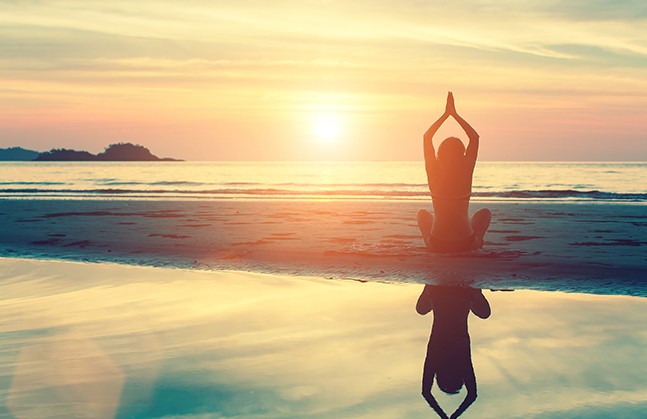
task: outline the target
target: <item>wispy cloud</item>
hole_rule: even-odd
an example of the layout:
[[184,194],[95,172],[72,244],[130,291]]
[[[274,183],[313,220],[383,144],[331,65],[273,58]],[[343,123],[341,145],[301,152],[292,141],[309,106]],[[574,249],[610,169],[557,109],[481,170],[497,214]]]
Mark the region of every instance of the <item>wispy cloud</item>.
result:
[[[0,64],[4,86],[12,86],[12,97],[0,99],[0,110],[23,102],[24,116],[33,111],[31,99],[41,91],[46,102],[62,93],[61,100],[74,100],[82,107],[110,108],[109,103],[129,94],[133,113],[185,101],[187,107],[199,114],[206,103],[224,113],[232,107],[297,111],[289,103],[303,105],[296,97],[313,97],[323,91],[353,98],[355,110],[371,113],[391,108],[393,123],[400,118],[398,111],[419,112],[427,108],[429,98],[450,88],[470,92],[474,103],[527,107],[521,95],[533,95],[534,107],[548,107],[567,97],[566,108],[602,96],[643,106],[646,99],[635,92],[647,91],[644,73],[647,63],[647,32],[643,30],[646,5],[642,2],[578,1],[569,2],[499,1],[420,2],[415,0],[343,2],[339,1],[267,2],[256,0],[234,2],[170,1],[111,2],[56,0],[52,1],[0,1]],[[92,94],[105,98],[100,102],[92,101]]]

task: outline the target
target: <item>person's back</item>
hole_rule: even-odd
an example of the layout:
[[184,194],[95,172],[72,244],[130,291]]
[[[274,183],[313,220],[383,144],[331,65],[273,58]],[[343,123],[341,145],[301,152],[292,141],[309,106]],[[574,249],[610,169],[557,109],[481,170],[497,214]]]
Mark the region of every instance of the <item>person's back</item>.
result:
[[450,338],[465,337],[469,338],[468,331],[468,317],[472,304],[473,295],[469,288],[459,287],[428,286],[428,297],[433,308],[434,316],[431,337],[441,339]]
[[[428,129],[423,138],[426,171],[434,209],[434,215],[425,210],[418,211],[418,224],[426,244],[431,250],[439,252],[458,252],[480,248],[483,244],[483,237],[490,223],[491,215],[488,209],[479,210],[470,220],[468,212],[472,186],[473,173],[477,158],[479,143],[479,134],[456,112],[453,95],[449,91],[445,113]],[[457,137],[450,137],[443,141],[438,150],[437,156],[433,144],[433,136],[441,126],[451,115],[468,134],[469,142],[467,149]]]
[[462,238],[470,236],[473,232],[468,212],[471,193],[473,168],[464,156],[460,156],[450,163],[437,165],[431,174],[429,184],[434,211],[434,223],[430,234],[436,238],[452,240],[458,237]]

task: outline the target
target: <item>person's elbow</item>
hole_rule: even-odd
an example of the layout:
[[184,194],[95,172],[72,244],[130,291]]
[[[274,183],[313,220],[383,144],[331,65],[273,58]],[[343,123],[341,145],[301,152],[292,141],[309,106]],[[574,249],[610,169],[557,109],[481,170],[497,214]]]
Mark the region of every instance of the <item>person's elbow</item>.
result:
[[471,404],[472,403],[477,400],[478,395],[476,390],[474,390],[470,392],[469,391],[466,397],[466,401]]
[[431,388],[425,388],[423,387],[421,394],[424,400],[431,404],[436,401],[435,400],[434,397],[433,397]]

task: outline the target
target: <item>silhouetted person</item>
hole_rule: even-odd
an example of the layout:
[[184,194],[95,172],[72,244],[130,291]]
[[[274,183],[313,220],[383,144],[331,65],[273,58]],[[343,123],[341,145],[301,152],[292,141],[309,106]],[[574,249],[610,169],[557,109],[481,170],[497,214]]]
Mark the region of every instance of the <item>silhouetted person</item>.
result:
[[416,311],[422,315],[434,311],[433,324],[424,365],[422,381],[422,395],[428,403],[441,418],[449,418],[437,402],[432,393],[432,385],[435,378],[439,388],[447,394],[457,394],[464,384],[467,391],[466,397],[450,418],[457,418],[477,399],[477,385],[471,358],[471,348],[468,330],[468,316],[470,311],[479,317],[485,319],[489,317],[491,312],[489,304],[481,290],[471,288],[426,285],[417,302]]
[[[476,162],[479,143],[479,134],[456,112],[453,95],[449,91],[444,114],[425,132],[423,144],[427,176],[433,203],[434,215],[423,209],[418,212],[418,224],[427,247],[436,252],[459,252],[477,249],[483,246],[483,237],[491,221],[491,212],[487,209],[482,209],[476,212],[470,221],[468,210],[471,193],[473,172]],[[437,155],[433,145],[433,137],[440,127],[451,115],[465,131],[470,141],[466,149],[461,140],[455,137],[450,137],[444,140],[439,147]]]

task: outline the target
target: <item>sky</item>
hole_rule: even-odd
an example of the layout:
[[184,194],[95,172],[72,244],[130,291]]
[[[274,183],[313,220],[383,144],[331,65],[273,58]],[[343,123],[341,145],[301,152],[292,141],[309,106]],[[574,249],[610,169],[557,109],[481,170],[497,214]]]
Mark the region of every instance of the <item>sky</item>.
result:
[[[647,6],[644,0],[498,0],[444,1],[421,0],[295,1],[186,1],[0,0],[0,147],[20,146],[40,151],[60,147],[100,152],[109,144],[124,141],[145,145],[156,155],[193,160],[422,160],[422,134],[443,111],[447,91],[454,91],[457,111],[481,134],[481,160],[647,160]],[[466,139],[459,126],[450,120],[439,132],[436,142],[452,134]]]

